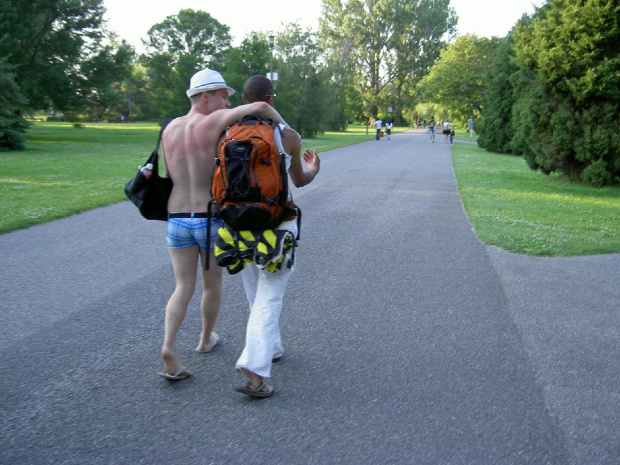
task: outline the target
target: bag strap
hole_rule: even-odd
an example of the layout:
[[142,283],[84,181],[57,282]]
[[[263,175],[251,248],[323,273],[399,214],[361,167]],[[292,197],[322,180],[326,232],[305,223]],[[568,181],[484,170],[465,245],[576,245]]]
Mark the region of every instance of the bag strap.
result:
[[162,124],[158,137],[156,146],[155,151],[158,152],[162,138],[163,133],[166,128],[168,125],[173,119],[165,119],[162,123]]
[[159,176],[159,172],[158,168],[159,164],[159,149],[161,142],[163,133],[168,124],[173,120],[171,119],[167,119],[162,122],[162,125],[158,137],[155,149],[147,161],[153,165],[152,173],[153,172],[155,176]]
[[210,245],[212,233],[211,227],[212,211],[212,201],[210,201],[207,208],[206,229],[206,238],[205,261],[205,271],[208,271],[210,268]]

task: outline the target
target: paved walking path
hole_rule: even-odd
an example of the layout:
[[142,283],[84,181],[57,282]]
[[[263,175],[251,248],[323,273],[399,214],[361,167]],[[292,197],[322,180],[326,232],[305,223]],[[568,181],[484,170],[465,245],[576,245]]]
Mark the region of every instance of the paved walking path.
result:
[[175,385],[158,377],[164,306],[174,286],[164,239],[164,224],[142,220],[128,201],[0,237],[0,370],[0,463],[179,464],[612,464],[620,458],[620,255],[567,258],[534,258],[507,253],[480,243],[468,223],[455,185],[448,143],[430,144],[426,133],[413,131],[322,154],[322,171],[314,183],[293,193],[304,213],[298,267],[287,289],[282,324],[286,355],[274,368],[275,397],[257,401],[234,392],[231,386],[242,378],[233,369],[243,343],[247,310],[239,277],[226,277],[223,311],[216,327],[224,342],[210,354],[193,353],[200,325],[197,299],[193,300],[180,334],[179,351],[183,361],[197,375]]

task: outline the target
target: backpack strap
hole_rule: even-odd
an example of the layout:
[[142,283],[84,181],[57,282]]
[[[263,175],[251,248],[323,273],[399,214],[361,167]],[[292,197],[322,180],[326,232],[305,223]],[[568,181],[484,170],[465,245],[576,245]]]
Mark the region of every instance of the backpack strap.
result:
[[277,124],[274,128],[274,137],[278,151],[282,154],[284,154],[288,155],[285,150],[282,143],[282,137],[284,126],[283,124]]
[[[285,150],[282,143],[283,131],[286,126],[281,123],[275,125],[274,130],[274,137],[276,144],[278,150],[280,154],[285,156],[292,157]],[[290,213],[295,213],[297,221],[298,229],[296,240],[300,240],[301,222],[301,209],[293,203],[293,209],[288,209]],[[288,185],[288,173],[286,173],[287,178],[286,179],[287,191],[290,192],[290,188]],[[287,209],[285,206],[285,210]],[[287,201],[288,204],[288,198]]]

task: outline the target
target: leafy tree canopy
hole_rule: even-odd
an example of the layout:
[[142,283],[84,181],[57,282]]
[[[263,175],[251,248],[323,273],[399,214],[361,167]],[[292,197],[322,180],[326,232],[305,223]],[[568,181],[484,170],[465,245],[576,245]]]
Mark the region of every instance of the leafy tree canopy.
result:
[[149,38],[144,42],[148,52],[140,59],[147,70],[150,90],[149,103],[150,107],[157,110],[153,117],[164,118],[174,117],[187,113],[189,106],[185,93],[191,76],[197,71],[206,67],[222,70],[222,58],[230,46],[229,27],[220,23],[206,12],[187,9],[168,17],[162,22],[153,26],[148,32]]
[[15,65],[16,80],[28,102],[28,109],[45,109],[51,106],[60,110],[69,110],[79,107],[86,92],[81,90],[88,86],[82,71],[82,65],[98,51],[104,31],[101,27],[103,11],[102,0],[33,0],[29,1],[17,0],[3,0],[0,12],[0,57],[6,57],[9,63]]
[[377,116],[380,107],[386,107],[392,97],[399,110],[404,104],[411,104],[411,89],[423,75],[428,65],[437,58],[446,36],[451,34],[456,23],[456,17],[447,0],[351,0],[344,2],[337,0],[323,0],[323,18],[321,22],[321,35],[324,39],[326,48],[335,56],[332,60],[349,63],[347,72],[352,78],[351,82],[362,97],[369,116]]
[[483,93],[486,81],[485,74],[491,64],[500,39],[479,38],[474,35],[463,35],[441,52],[441,58],[430,68],[429,72],[418,84],[421,100],[435,103],[448,110],[450,117],[464,123],[467,119],[479,117],[482,112]]

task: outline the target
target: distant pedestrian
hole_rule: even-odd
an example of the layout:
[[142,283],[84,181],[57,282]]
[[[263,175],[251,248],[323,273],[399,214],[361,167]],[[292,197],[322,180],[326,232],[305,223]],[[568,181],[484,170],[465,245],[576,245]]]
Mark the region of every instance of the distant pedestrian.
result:
[[381,137],[381,133],[383,124],[381,119],[377,118],[377,119],[374,124],[375,124],[376,132],[376,140],[379,141]]
[[429,129],[429,133],[431,142],[434,143],[435,141],[435,131],[436,123],[433,115],[429,121],[429,125],[428,123]]
[[444,142],[446,143],[449,141],[451,132],[451,124],[449,120],[445,120],[443,124],[443,128],[442,132],[444,137]]
[[471,119],[468,119],[468,128],[469,136],[472,137],[473,137],[473,132],[474,126],[473,119],[469,118]]
[[393,122],[390,118],[386,124],[385,128],[386,128],[387,141],[388,140],[390,140],[392,130],[393,126]]

